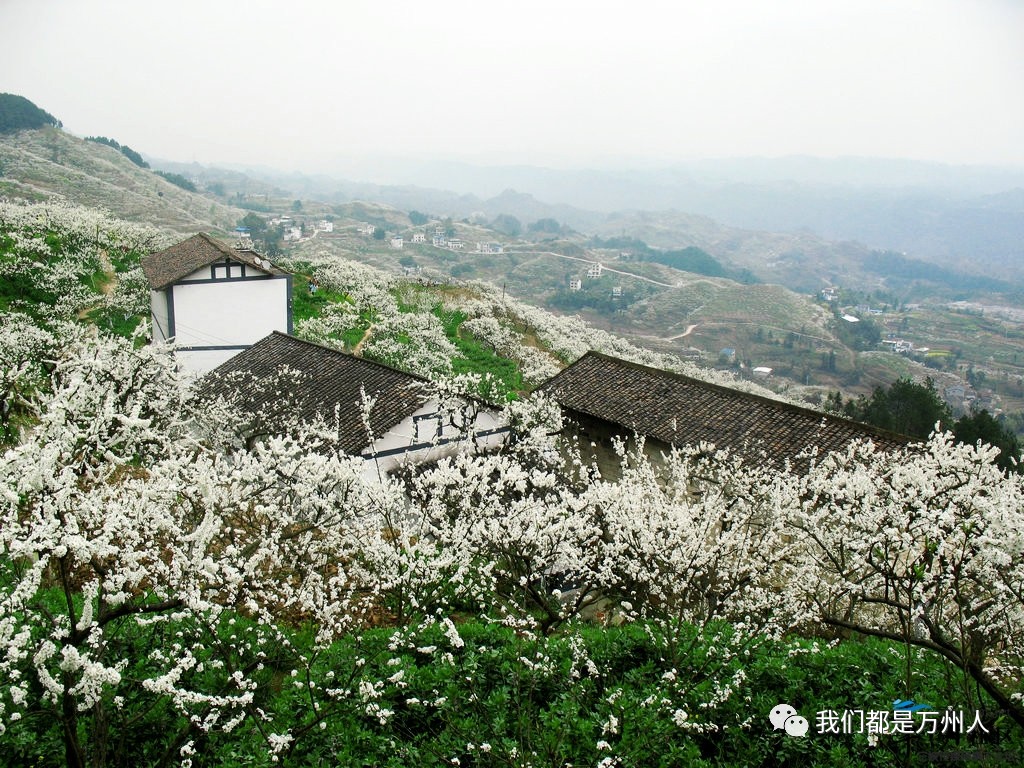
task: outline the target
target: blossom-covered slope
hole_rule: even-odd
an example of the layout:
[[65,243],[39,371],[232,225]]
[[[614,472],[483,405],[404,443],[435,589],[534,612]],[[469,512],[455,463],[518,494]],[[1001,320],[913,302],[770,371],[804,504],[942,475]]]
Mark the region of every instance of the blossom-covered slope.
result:
[[182,234],[198,231],[230,231],[244,212],[201,194],[187,191],[166,181],[154,172],[137,166],[118,151],[102,144],[80,139],[55,127],[0,135],[0,196],[31,201],[51,200],[116,211],[118,216],[136,222],[153,225]]

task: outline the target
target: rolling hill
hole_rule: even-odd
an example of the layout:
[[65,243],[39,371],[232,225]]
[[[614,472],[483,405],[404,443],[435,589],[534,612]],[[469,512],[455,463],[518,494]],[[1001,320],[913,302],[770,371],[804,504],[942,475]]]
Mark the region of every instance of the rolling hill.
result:
[[197,193],[189,192],[167,181],[151,170],[139,167],[113,148],[78,138],[54,126],[0,135],[0,196],[37,201],[55,197],[79,205],[110,210],[123,219],[146,223],[180,233],[192,233],[201,230],[225,233],[232,230],[244,211]]

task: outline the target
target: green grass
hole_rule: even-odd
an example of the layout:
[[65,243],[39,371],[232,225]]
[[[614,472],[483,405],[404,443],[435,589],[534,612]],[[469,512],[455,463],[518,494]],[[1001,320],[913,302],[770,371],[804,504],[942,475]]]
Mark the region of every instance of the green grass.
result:
[[463,312],[456,310],[447,310],[439,303],[434,308],[434,314],[441,320],[446,335],[458,349],[460,355],[452,360],[453,371],[457,374],[468,373],[489,374],[496,386],[493,394],[505,400],[513,400],[524,388],[521,373],[517,364],[513,361],[502,357],[476,339],[470,334],[461,332],[460,327],[467,317]]
[[327,305],[335,303],[350,302],[349,298],[346,294],[328,291],[320,287],[314,295],[309,292],[307,280],[301,275],[295,275],[293,280],[292,293],[292,305],[293,321],[296,323],[320,316]]

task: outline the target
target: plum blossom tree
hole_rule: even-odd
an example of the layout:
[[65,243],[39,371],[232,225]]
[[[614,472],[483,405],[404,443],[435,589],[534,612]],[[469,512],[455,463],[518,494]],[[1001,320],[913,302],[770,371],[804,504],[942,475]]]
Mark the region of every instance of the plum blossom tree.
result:
[[586,491],[587,501],[599,510],[608,550],[601,579],[606,589],[625,600],[637,616],[702,625],[715,621],[729,621],[748,632],[778,635],[798,624],[805,616],[805,603],[790,601],[779,585],[785,584],[792,572],[796,545],[786,533],[799,481],[794,475],[767,465],[749,465],[736,456],[704,446],[673,451],[658,462],[650,460],[640,439],[630,450],[621,442],[617,445],[623,465],[622,478],[614,484],[591,484]]
[[972,680],[1023,726],[1024,713],[1018,688],[1024,666],[1024,490],[1017,475],[1006,477],[994,462],[995,448],[958,445],[950,433],[937,433],[923,446],[895,459],[861,444],[823,458],[803,483],[800,512],[793,517],[793,535],[802,541],[803,570],[789,583],[813,603],[819,621],[832,628],[888,638],[938,654],[964,673],[966,695]]
[[125,702],[165,702],[184,717],[182,728],[164,739],[166,753],[187,759],[203,734],[253,722],[273,748],[273,718],[258,707],[273,655],[300,666],[304,658],[282,627],[289,617],[314,621],[318,642],[328,642],[353,624],[376,599],[372,591],[355,586],[347,571],[373,503],[358,481],[360,461],[332,453],[314,428],[297,437],[272,437],[246,450],[223,451],[231,435],[226,416],[205,404],[198,414],[168,352],[115,339],[89,339],[73,334],[50,366],[47,384],[31,394],[34,422],[0,462],[0,674],[9,683],[0,693],[0,733],[25,716],[55,718],[60,722],[67,765],[104,764],[109,745],[103,734],[140,713]]

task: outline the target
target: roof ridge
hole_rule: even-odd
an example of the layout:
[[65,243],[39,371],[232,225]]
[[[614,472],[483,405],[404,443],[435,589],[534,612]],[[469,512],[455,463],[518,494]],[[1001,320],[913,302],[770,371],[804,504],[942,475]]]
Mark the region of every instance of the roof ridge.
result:
[[912,437],[840,416],[782,400],[711,382],[674,371],[654,367],[606,354],[596,350],[589,351],[543,384],[542,389],[550,383],[588,357],[594,357],[659,376],[696,384],[730,396],[739,397],[768,405],[779,409],[802,414],[844,424],[864,433],[904,443],[915,442]]
[[302,338],[274,329],[268,336],[261,340],[257,344],[273,336],[279,336],[312,347],[324,350],[390,371],[398,373],[425,383],[430,383],[430,379],[424,376],[400,369],[394,366],[357,355],[317,342]]
[[150,254],[142,259],[142,268],[152,289],[161,290],[191,273],[221,259],[225,259],[251,266],[269,274],[288,274],[254,250],[242,250],[229,246],[208,233],[201,231],[159,251]]

